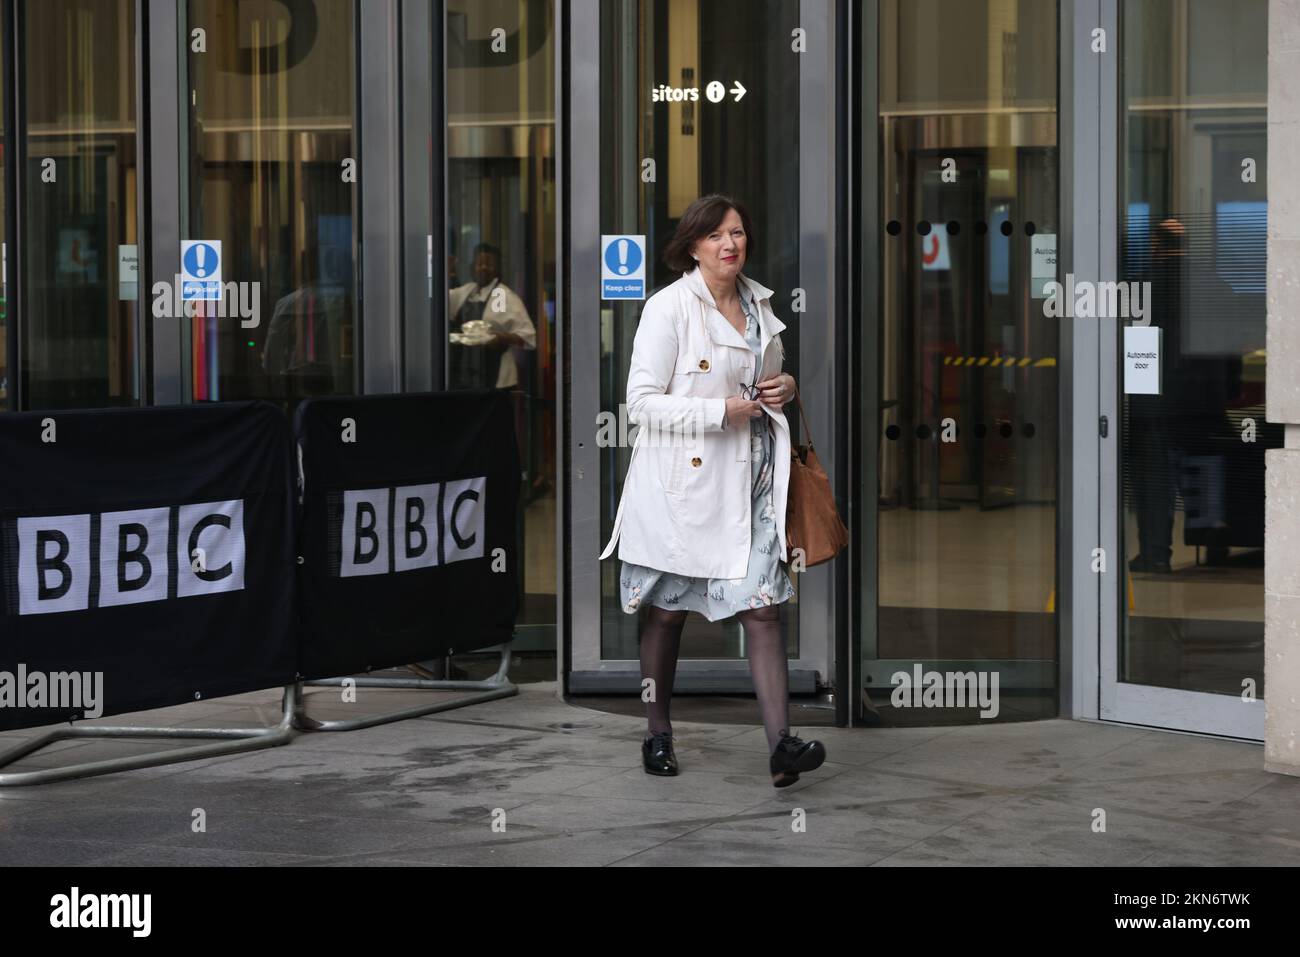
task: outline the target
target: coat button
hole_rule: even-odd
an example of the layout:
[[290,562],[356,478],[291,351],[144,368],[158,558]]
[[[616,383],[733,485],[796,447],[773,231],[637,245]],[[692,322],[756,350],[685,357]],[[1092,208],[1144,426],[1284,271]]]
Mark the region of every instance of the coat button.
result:
[[699,457],[692,457],[691,463],[693,467],[700,467],[702,464],[702,459]]
[[706,371],[709,369],[709,361],[706,359],[701,359],[698,365],[701,370]]

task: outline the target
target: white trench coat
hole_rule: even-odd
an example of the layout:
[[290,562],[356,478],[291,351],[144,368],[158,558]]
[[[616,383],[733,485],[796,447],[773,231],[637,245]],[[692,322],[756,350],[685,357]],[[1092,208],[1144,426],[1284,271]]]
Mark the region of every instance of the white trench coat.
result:
[[[751,427],[723,426],[726,398],[740,395],[754,372],[754,353],[740,332],[719,312],[698,267],[647,299],[635,334],[626,394],[628,420],[638,428],[611,536],[599,559],[608,558],[617,542],[620,560],[690,577],[737,579],[746,576],[751,544]],[[788,561],[785,521],[792,437],[784,411],[762,404],[764,414],[771,417],[774,435],[773,501],[782,560]],[[770,307],[771,290],[741,274],[758,304],[762,362],[759,382],[782,372],[784,350],[779,334],[785,327]]]

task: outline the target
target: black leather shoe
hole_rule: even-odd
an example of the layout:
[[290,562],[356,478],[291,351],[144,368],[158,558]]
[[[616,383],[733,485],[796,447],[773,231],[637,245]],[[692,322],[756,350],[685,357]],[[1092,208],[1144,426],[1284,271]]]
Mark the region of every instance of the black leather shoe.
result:
[[646,773],[663,776],[674,776],[678,774],[678,767],[672,744],[672,735],[668,733],[655,733],[643,741],[642,749],[643,757],[643,763]]
[[820,741],[803,742],[800,738],[789,735],[786,729],[782,729],[782,737],[770,758],[770,767],[774,787],[780,788],[789,786],[799,779],[800,773],[817,769],[824,761],[827,754]]

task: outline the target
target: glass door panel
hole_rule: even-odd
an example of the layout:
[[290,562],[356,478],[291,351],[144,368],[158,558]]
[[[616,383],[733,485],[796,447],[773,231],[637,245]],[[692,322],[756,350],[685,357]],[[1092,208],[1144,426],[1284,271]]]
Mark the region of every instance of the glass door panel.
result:
[[1262,738],[1262,704],[1243,707],[1243,697],[1262,699],[1264,624],[1264,452],[1282,445],[1282,426],[1265,422],[1265,320],[1267,0],[1201,0],[1195,3],[1131,0],[1124,4],[1121,103],[1120,279],[1150,285],[1147,322],[1158,331],[1159,383],[1155,394],[1121,392],[1119,531],[1124,565],[1120,583],[1118,635],[1107,643],[1114,677],[1103,690],[1103,717]]
[[911,699],[896,707],[894,689],[920,672],[970,674],[998,692],[997,721],[1055,716],[1056,706],[1057,323],[1042,316],[1044,284],[1055,275],[1058,194],[1056,5],[1026,0],[885,0],[880,5],[878,52],[881,234],[878,462],[878,611],[875,644],[863,641],[864,706],[889,723],[981,720],[979,707],[914,708]]
[[[555,193],[556,175],[554,18],[550,4],[539,0],[451,0],[444,7],[447,59],[445,102],[447,116],[445,174],[446,281],[438,285],[437,294],[445,297],[448,320],[445,377],[447,389],[498,388],[510,394],[521,463],[520,548],[524,563],[514,651],[552,651],[556,644],[556,533],[560,514],[556,492],[555,431],[556,293]],[[466,330],[489,321],[497,338],[484,345],[463,345]],[[505,52],[494,52],[491,37],[497,28],[505,30]]]

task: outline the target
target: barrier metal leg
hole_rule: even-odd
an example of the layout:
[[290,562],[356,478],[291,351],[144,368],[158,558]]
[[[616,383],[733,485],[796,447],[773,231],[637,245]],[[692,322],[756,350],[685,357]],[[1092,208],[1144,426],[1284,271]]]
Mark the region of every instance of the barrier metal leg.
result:
[[482,681],[409,678],[388,678],[365,676],[313,680],[302,683],[313,686],[341,687],[345,680],[354,682],[356,687],[368,687],[395,690],[445,690],[478,691],[479,693],[457,698],[362,718],[326,720],[312,718],[306,714],[305,696],[298,696],[294,716],[294,727],[307,731],[350,731],[460,708],[490,700],[512,696],[518,693],[518,687],[507,678],[511,657],[510,646],[500,646],[501,660],[497,671],[492,678]]
[[6,767],[24,757],[60,740],[109,738],[174,739],[222,739],[214,743],[68,765],[63,767],[19,772],[0,773],[0,788],[43,784],[104,774],[262,749],[287,744],[294,737],[293,716],[297,708],[300,689],[292,683],[284,688],[280,720],[276,725],[260,728],[200,728],[67,725],[39,735],[14,747],[0,752],[0,768]]

